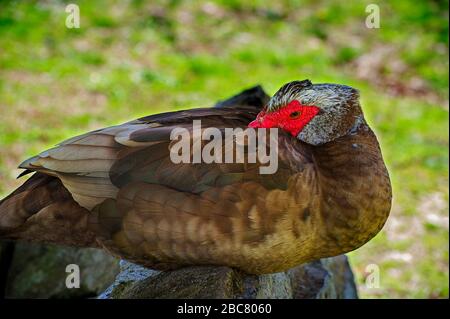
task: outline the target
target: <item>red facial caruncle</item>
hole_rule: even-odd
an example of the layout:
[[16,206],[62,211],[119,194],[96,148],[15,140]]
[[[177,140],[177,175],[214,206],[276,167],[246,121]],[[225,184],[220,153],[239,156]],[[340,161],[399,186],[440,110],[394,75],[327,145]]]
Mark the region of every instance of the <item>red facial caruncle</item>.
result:
[[258,114],[256,120],[253,121],[247,126],[253,128],[269,128],[278,127],[288,132],[292,135],[296,137],[307,124],[319,113],[320,109],[315,106],[310,106],[302,105],[299,101],[295,100],[287,105],[275,111],[269,113],[262,111]]

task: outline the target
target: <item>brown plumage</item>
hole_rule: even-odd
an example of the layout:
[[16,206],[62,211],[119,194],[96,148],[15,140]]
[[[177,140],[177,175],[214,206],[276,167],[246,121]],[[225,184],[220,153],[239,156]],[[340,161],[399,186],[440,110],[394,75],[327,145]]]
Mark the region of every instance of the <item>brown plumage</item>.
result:
[[[361,246],[379,232],[388,217],[391,204],[390,182],[376,137],[364,120],[355,89],[339,85],[313,85],[308,80],[285,85],[268,103],[264,96],[243,101],[238,98],[231,99],[215,108],[197,109],[153,115],[120,125],[91,132],[71,139],[22,163],[20,167],[35,172],[21,187],[0,202],[0,236],[4,238],[49,242],[80,246],[102,247],[115,255],[155,269],[171,269],[191,265],[226,265],[256,274],[282,271],[311,260],[345,253]],[[259,174],[260,163],[173,164],[169,157],[170,133],[175,126],[191,129],[193,119],[202,119],[202,127],[233,128],[240,127],[245,129],[261,110],[261,106],[267,104],[266,113],[274,112],[293,100],[320,108],[320,115],[313,118],[296,137],[281,130],[279,136],[278,170],[273,174]]]

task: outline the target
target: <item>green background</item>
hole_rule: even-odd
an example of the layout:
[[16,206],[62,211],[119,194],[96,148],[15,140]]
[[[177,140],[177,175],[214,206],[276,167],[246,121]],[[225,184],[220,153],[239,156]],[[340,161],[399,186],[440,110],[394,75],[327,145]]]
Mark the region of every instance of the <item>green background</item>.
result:
[[[15,168],[24,159],[70,136],[153,113],[186,108],[208,106],[259,82],[270,95],[287,81],[309,78],[315,83],[332,82],[350,85],[360,89],[366,118],[377,134],[393,181],[394,199],[392,213],[383,231],[369,243],[349,254],[362,298],[448,298],[448,16],[448,1],[244,1],[201,1],[72,1],[80,6],[81,29],[65,28],[65,1],[0,1],[0,198],[22,182],[14,179],[20,171]],[[380,7],[380,29],[370,29],[365,26],[366,7],[371,2]],[[369,288],[365,282],[372,263],[380,269],[380,288]]]

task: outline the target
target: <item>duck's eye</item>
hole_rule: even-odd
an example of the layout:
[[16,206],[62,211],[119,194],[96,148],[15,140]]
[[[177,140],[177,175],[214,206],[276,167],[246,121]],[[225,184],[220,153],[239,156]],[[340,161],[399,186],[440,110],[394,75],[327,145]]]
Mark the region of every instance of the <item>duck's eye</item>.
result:
[[291,115],[289,115],[291,119],[296,119],[300,117],[301,113],[300,111],[295,111],[291,113],[289,114]]

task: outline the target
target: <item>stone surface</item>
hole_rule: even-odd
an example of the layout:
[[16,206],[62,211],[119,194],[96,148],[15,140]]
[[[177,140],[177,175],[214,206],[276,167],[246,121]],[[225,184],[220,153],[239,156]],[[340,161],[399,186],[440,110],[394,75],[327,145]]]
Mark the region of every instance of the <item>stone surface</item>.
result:
[[[119,272],[119,263],[117,259],[100,250],[91,248],[77,248],[26,243],[16,243],[8,273],[5,298],[82,298],[95,297],[100,293],[106,289],[115,278]],[[70,289],[66,287],[66,278],[70,274],[66,272],[66,266],[70,264],[75,264],[79,266],[80,272],[80,287]]]
[[168,272],[160,272],[147,269],[121,260],[121,271],[114,282],[99,298],[121,299],[126,298],[134,299],[163,298],[222,298],[243,299],[282,298],[287,299],[294,298],[302,299],[357,298],[357,293],[352,272],[346,256],[342,255],[336,257],[323,259],[296,267],[286,272],[258,276],[245,274],[236,270],[225,267],[190,267]]
[[260,85],[258,85],[251,88],[242,91],[234,96],[222,101],[217,102],[214,107],[218,108],[225,107],[247,105],[252,105],[262,107],[269,101],[270,97],[268,96]]
[[357,292],[352,271],[345,255],[341,255],[330,258],[326,258],[294,268],[288,271],[291,281],[293,292],[293,298],[298,299],[352,299],[357,298]]
[[120,260],[120,271],[115,280],[111,280],[112,284],[103,292],[97,297],[100,299],[106,299],[117,298],[121,296],[122,292],[125,288],[131,284],[139,282],[159,274],[159,271],[151,270],[135,264],[128,262],[124,260]]
[[6,284],[8,276],[8,271],[10,267],[12,256],[14,249],[14,243],[12,242],[0,242],[0,299],[4,297],[6,288]]

